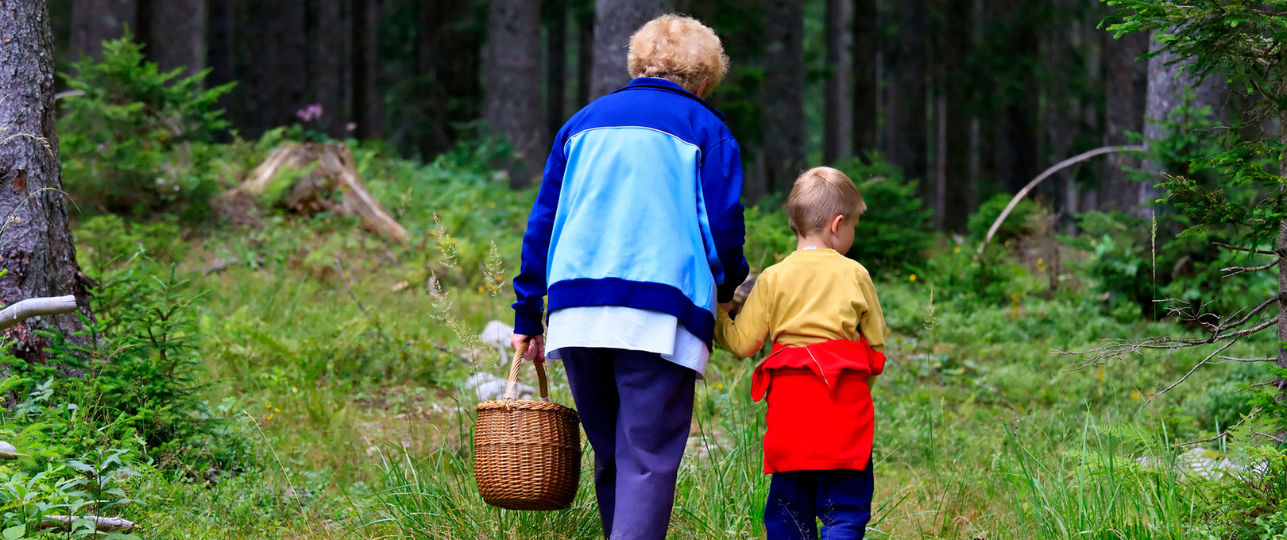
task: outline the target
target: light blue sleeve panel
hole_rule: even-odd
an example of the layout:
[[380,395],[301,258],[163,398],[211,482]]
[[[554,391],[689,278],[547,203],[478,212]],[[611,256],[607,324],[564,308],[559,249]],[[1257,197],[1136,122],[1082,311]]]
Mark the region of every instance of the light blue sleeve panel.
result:
[[612,278],[669,285],[678,289],[697,306],[714,311],[715,281],[711,267],[709,226],[705,221],[698,178],[701,161],[700,148],[664,131],[641,127],[611,127],[586,130],[570,137],[565,147],[568,163],[558,204],[549,254],[548,281],[551,285],[564,280]]

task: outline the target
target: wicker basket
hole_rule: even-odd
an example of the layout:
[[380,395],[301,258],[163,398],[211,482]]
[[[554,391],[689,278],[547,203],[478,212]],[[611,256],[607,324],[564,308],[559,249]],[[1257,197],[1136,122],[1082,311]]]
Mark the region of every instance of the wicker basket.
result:
[[572,409],[549,401],[546,375],[542,363],[535,363],[539,381],[541,401],[517,400],[517,378],[525,348],[516,353],[511,369],[504,399],[479,403],[477,407],[477,424],[474,439],[474,463],[476,483],[484,501],[490,505],[513,510],[559,510],[571,507],[579,484],[581,446],[578,414]]

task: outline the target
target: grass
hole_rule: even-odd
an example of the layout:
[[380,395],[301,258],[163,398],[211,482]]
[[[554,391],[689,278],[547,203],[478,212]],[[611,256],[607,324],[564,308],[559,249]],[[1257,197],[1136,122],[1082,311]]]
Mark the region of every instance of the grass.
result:
[[[459,385],[479,369],[503,376],[505,359],[491,350],[477,351],[453,326],[476,334],[488,320],[510,318],[505,270],[518,267],[519,236],[533,192],[516,192],[447,156],[428,166],[380,158],[373,149],[358,149],[357,160],[373,193],[403,222],[415,240],[407,247],[388,246],[344,218],[270,216],[264,229],[207,231],[184,240],[182,271],[203,300],[195,308],[211,402],[247,447],[245,469],[221,476],[211,485],[145,475],[135,515],[153,538],[593,538],[599,535],[587,447],[581,491],[572,510],[554,513],[515,513],[484,506],[474,490],[468,453],[474,396]],[[886,373],[875,381],[877,494],[870,534],[874,538],[1183,538],[1197,519],[1198,488],[1183,478],[1165,441],[1208,437],[1238,403],[1228,382],[1251,376],[1239,367],[1208,368],[1146,410],[1138,409],[1144,398],[1187,370],[1195,359],[1184,355],[1066,372],[1074,358],[1050,355],[1049,350],[1087,348],[1100,339],[1180,331],[1164,323],[1122,323],[1107,316],[1085,291],[1054,296],[1025,294],[1004,305],[987,305],[930,289],[923,281],[897,280],[878,285],[892,334]],[[672,527],[673,538],[757,538],[769,478],[762,473],[763,404],[749,400],[750,363],[717,351],[698,390],[694,427],[679,483]],[[553,399],[570,405],[566,381],[556,366],[551,375]],[[447,301],[437,298],[428,284],[432,277],[448,293]],[[203,275],[218,259],[240,262]],[[1170,466],[1147,469],[1138,460],[1145,457]],[[494,244],[500,261],[488,258]]]

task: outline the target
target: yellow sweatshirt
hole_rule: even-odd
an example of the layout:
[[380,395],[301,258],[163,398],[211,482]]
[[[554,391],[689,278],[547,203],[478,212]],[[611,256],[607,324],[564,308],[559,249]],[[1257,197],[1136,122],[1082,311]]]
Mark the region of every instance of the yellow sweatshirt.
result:
[[714,339],[725,349],[740,357],[748,357],[761,350],[767,337],[784,346],[804,346],[831,340],[858,340],[862,335],[875,351],[883,353],[886,327],[870,274],[862,265],[830,249],[808,249],[795,251],[780,263],[767,268],[759,277],[736,320],[731,319],[723,309],[719,310]]

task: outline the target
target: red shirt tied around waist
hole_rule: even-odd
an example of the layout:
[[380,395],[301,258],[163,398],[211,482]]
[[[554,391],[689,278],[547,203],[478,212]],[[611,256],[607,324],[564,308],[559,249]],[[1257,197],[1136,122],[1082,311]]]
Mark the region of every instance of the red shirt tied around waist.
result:
[[752,395],[756,402],[768,398],[767,429],[763,444],[765,455],[765,473],[808,470],[865,469],[870,459],[874,433],[874,411],[867,379],[883,372],[885,355],[872,349],[866,340],[860,337],[860,341],[832,340],[802,347],[774,346],[771,354],[757,366],[752,379]]

